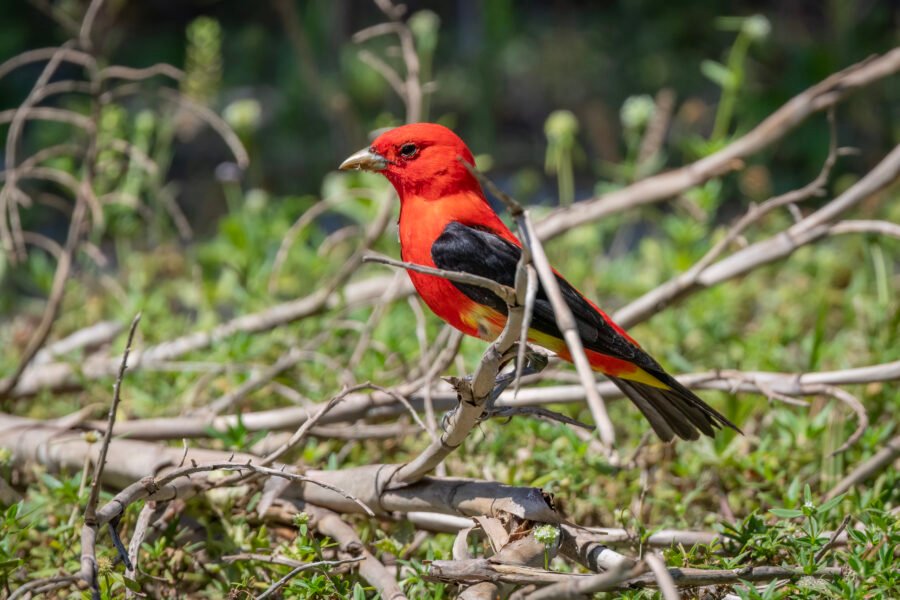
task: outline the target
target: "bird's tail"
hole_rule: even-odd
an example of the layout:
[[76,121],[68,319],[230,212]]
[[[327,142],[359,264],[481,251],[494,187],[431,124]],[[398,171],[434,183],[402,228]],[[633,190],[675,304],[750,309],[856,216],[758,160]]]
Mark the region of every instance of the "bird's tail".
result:
[[667,376],[664,382],[668,389],[653,386],[645,383],[614,377],[608,378],[633,402],[644,415],[662,440],[669,442],[676,436],[686,440],[696,440],[700,433],[713,437],[716,430],[725,426],[741,433],[738,427],[673,378]]

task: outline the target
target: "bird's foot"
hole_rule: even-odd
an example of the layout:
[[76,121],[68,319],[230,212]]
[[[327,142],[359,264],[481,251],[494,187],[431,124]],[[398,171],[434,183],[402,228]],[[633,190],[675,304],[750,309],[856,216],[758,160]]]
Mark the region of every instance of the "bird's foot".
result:
[[[515,368],[510,372],[499,374],[495,380],[495,384],[486,402],[482,420],[495,417],[504,416],[507,411],[506,407],[495,407],[496,402],[500,396],[516,379],[542,372],[548,364],[549,359],[547,355],[536,351],[526,345],[525,356],[525,362],[519,374]],[[517,355],[514,347],[510,352],[514,359]]]

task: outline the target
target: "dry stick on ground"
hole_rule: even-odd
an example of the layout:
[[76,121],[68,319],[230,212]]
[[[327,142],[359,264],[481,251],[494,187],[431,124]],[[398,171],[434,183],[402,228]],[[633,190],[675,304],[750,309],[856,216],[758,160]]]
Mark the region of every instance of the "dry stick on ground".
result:
[[311,516],[311,525],[323,535],[335,540],[338,544],[341,553],[354,557],[362,557],[363,561],[359,565],[359,574],[376,589],[384,600],[402,600],[406,598],[392,573],[372,554],[368,551],[353,528],[343,520],[335,512],[323,507],[307,504],[301,507],[305,512]]
[[[822,393],[820,386],[852,385],[900,380],[900,360],[896,362],[844,370],[795,374],[787,373],[729,370],[683,374],[675,377],[688,388],[750,393],[776,393],[791,396],[817,395]],[[224,431],[237,425],[239,415],[224,415],[212,419],[197,417],[172,417],[139,419],[117,423],[115,433],[133,439],[160,440],[209,437],[211,431]],[[319,421],[322,425],[361,421],[371,418],[383,419],[405,413],[407,409],[390,394],[376,391],[370,394],[351,394]],[[495,404],[497,409],[585,402],[585,391],[582,385],[559,385],[548,387],[522,388],[516,396],[509,390],[500,395]],[[314,407],[289,407],[241,414],[241,421],[248,431],[296,429],[318,410]],[[456,393],[448,388],[431,393],[436,410],[447,410],[456,404]],[[611,382],[596,382],[597,390],[608,400],[621,398],[622,394]],[[424,397],[415,390],[407,393],[397,390],[408,397],[411,405],[419,411],[424,410]],[[98,421],[83,422],[84,427],[103,430],[105,423]]]
[[[417,512],[423,510],[453,514],[501,516],[511,514],[519,518],[537,522],[558,523],[562,519],[541,491],[533,488],[519,488],[483,481],[426,478],[408,486],[387,488],[392,476],[402,465],[373,465],[339,471],[308,471],[305,477],[228,460],[228,453],[198,449],[190,450],[191,460],[205,463],[170,471],[181,459],[181,449],[116,438],[110,445],[109,461],[103,475],[108,484],[127,487],[97,512],[99,526],[121,515],[127,506],[142,499],[165,501],[190,497],[210,488],[207,478],[189,478],[185,475],[213,469],[255,470],[294,481],[284,496],[328,507],[341,512],[363,512],[362,503],[376,507],[380,514]],[[75,468],[92,447],[79,437],[61,440],[58,430],[32,420],[9,416],[0,416],[0,446],[12,450],[14,465],[27,461],[40,460],[53,470]],[[571,530],[563,524],[565,542],[559,550],[567,556],[594,568],[610,568],[626,559],[596,543],[589,532]],[[258,460],[248,455],[235,456],[237,461]],[[332,533],[321,529],[323,534],[336,539]],[[142,477],[147,473],[158,473],[157,477]],[[361,570],[362,576],[372,583],[371,578]]]
[[826,494],[825,500],[829,500],[847,491],[891,466],[900,455],[900,434],[887,441],[884,446],[871,457],[857,466]]
[[620,582],[638,575],[643,571],[644,565],[640,563],[630,568],[624,564],[613,568],[596,575],[591,575],[581,578],[561,581],[539,589],[527,596],[527,600],[582,600],[586,595],[595,593],[608,591],[616,589]]
[[[293,482],[284,497],[300,499],[341,512],[365,513],[361,503],[371,507],[381,514],[429,511],[449,514],[498,516],[506,512],[531,521],[558,523],[562,519],[539,488],[510,486],[486,481],[449,478],[427,478],[417,483],[398,488],[386,488],[390,475],[403,465],[376,464],[335,471],[309,470],[302,476],[265,468],[272,476],[290,478]],[[121,513],[127,505],[142,499],[165,501],[192,496],[207,489],[205,478],[186,478],[186,473],[206,470],[204,466],[220,464],[226,470],[264,470],[255,464],[262,459],[255,455],[191,448],[187,460],[198,463],[177,471],[184,449],[115,437],[110,444],[106,467],[102,473],[104,484],[123,489],[97,512],[98,525],[102,525]],[[39,462],[53,472],[80,469],[85,455],[96,451],[80,434],[62,438],[59,429],[36,420],[0,414],[0,447],[12,451],[11,465]],[[307,480],[316,480],[311,486]]]
[[[93,591],[93,596],[99,600],[100,594],[97,578],[96,537],[100,525],[97,518],[97,508],[104,467],[105,469],[107,455],[112,438],[118,407],[121,397],[121,388],[133,339],[141,317],[139,312],[134,318],[130,327],[121,363],[114,387],[113,396],[109,411],[106,429],[97,462],[94,470],[90,492],[84,514],[84,524],[82,530],[81,566],[79,576]],[[119,540],[115,530],[117,519],[109,523],[111,537],[115,540]]]
[[738,239],[744,231],[767,214],[780,207],[792,205],[815,196],[824,195],[829,176],[836,162],[838,154],[834,113],[833,108],[828,110],[828,119],[830,134],[829,150],[820,172],[814,180],[801,188],[773,197],[759,205],[752,204],[747,212],[732,225],[723,237],[713,245],[702,258],[692,265],[688,270],[644,295],[616,313],[615,318],[626,327],[633,326],[659,311],[686,291],[696,285],[700,275],[726,252],[730,245]]
[[217,415],[231,409],[249,395],[267,385],[274,379],[286,371],[292,368],[308,357],[308,353],[298,348],[291,348],[278,359],[275,363],[259,372],[254,374],[234,390],[220,397],[211,403],[196,410],[194,414],[207,415]]
[[562,234],[574,227],[599,220],[611,214],[676,196],[738,167],[743,159],[774,144],[811,115],[835,105],[857,90],[889,77],[900,71],[900,48],[896,48],[882,55],[872,57],[830,76],[818,84],[797,95],[749,132],[714,154],[680,168],[644,179],[630,186],[585,202],[579,202],[570,207],[556,209],[537,226],[538,235],[545,240]]
[[[347,286],[340,292],[323,293],[321,288],[308,296],[276,305],[262,311],[236,317],[208,331],[195,332],[134,352],[129,362],[129,368],[139,368],[143,365],[171,361],[189,353],[207,348],[220,341],[241,333],[261,333],[298,320],[317,315],[326,310],[345,303],[351,306],[365,305],[377,301],[392,277],[385,276],[367,279]],[[115,363],[111,357],[89,357],[78,369],[67,363],[49,363],[27,369],[16,386],[11,392],[12,397],[30,396],[44,389],[54,390],[79,389],[85,379],[94,380],[109,376],[114,373]],[[412,290],[411,285],[397,290],[398,297],[405,297]],[[5,384],[8,380],[2,379],[0,385]]]
[[624,327],[630,327],[644,320],[672,302],[688,294],[743,275],[757,268],[788,256],[800,248],[828,235],[835,225],[833,221],[846,211],[895,182],[900,172],[900,146],[897,146],[875,167],[844,192],[822,207],[785,230],[771,237],[752,244],[717,262],[711,264],[696,272],[692,269],[647,293],[616,312],[613,318]]
[[823,559],[827,552],[839,544],[838,540],[852,518],[852,515],[848,514],[842,520],[839,526],[831,535],[828,542],[815,554],[813,562],[817,564]]
[[312,569],[321,569],[324,567],[334,567],[359,562],[365,560],[364,557],[355,557],[351,558],[331,561],[321,561],[301,564],[296,566],[287,574],[275,582],[263,593],[256,597],[256,600],[263,600],[271,597],[275,594],[292,579],[301,572]]
[[664,600],[679,600],[681,598],[671,574],[667,569],[664,561],[659,555],[654,552],[649,552],[645,555],[644,560],[655,578],[658,587]]
[[[465,560],[437,560],[432,562],[429,579],[438,581],[474,583],[480,581],[502,582],[517,585],[545,585],[592,580],[596,581],[599,576],[546,571],[538,568],[494,563],[486,558]],[[800,568],[759,566],[727,569],[668,568],[668,574],[678,587],[696,587],[704,585],[720,585],[737,583],[743,581],[770,581],[776,579],[795,579],[808,576],[833,579],[842,576],[843,570],[839,568],[823,568],[810,575]],[[652,572],[619,581],[613,589],[623,590],[657,586],[657,580]]]
[[32,362],[33,365],[49,363],[54,359],[82,350],[89,352],[94,348],[110,343],[114,339],[123,331],[123,325],[115,321],[102,321],[76,331],[57,341],[47,345],[38,352]]
[[[139,563],[140,549],[142,545],[153,517],[156,512],[157,506],[156,502],[148,501],[142,507],[135,524],[131,539],[128,548],[128,552],[129,564],[126,565],[125,577],[133,580],[136,576]],[[129,588],[126,593],[126,597],[135,597],[134,592]]]

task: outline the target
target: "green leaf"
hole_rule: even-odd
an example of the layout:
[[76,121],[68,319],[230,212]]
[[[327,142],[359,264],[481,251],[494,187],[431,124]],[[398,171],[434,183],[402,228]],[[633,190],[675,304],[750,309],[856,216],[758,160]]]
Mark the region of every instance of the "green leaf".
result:
[[801,510],[793,509],[776,508],[774,509],[770,509],[769,512],[779,517],[786,518],[794,518],[803,516],[803,512]]
[[139,593],[143,591],[139,583],[135,580],[127,577],[123,577],[124,585],[130,590],[134,592]]
[[709,79],[718,85],[723,88],[728,88],[732,87],[737,83],[737,79],[731,71],[721,63],[711,60],[704,60],[700,66],[701,72]]
[[830,509],[838,505],[843,499],[846,494],[842,494],[823,503],[821,506],[817,507],[816,514],[823,514],[827,513]]

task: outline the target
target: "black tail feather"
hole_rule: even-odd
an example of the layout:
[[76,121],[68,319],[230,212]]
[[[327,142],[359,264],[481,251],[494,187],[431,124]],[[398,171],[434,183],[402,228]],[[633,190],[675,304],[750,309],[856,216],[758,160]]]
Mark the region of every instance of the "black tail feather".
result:
[[671,389],[663,389],[644,383],[613,377],[608,378],[639,408],[661,439],[671,441],[676,435],[682,439],[693,440],[699,438],[700,433],[713,437],[717,428],[728,427],[740,433],[740,429],[729,420],[671,377],[667,377],[665,383]]

